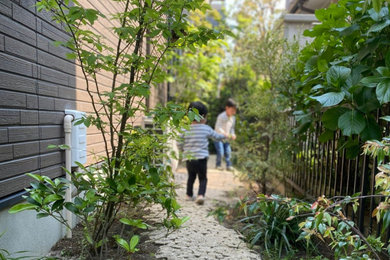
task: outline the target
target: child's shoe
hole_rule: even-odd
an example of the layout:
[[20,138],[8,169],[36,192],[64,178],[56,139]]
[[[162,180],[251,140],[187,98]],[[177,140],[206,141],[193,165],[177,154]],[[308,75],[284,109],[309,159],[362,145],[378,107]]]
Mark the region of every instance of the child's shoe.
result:
[[186,201],[194,201],[194,197],[193,197],[186,195]]
[[203,195],[198,195],[198,196],[195,202],[199,205],[203,205],[205,200]]

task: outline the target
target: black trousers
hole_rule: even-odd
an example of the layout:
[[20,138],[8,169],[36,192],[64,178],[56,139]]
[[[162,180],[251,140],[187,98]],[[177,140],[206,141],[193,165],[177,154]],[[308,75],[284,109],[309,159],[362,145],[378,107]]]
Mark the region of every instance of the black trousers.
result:
[[198,195],[205,195],[207,183],[207,162],[208,158],[203,158],[205,159],[191,160],[187,161],[186,164],[187,169],[188,173],[187,190],[186,194],[191,197],[193,196],[193,186],[196,179],[197,174],[198,175],[199,181],[199,188]]

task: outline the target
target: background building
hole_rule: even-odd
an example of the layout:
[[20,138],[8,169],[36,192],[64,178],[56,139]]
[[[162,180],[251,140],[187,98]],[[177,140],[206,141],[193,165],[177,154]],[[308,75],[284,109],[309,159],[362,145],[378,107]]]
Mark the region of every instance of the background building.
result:
[[316,9],[325,8],[332,3],[337,2],[337,0],[286,0],[286,14],[284,18],[284,22],[285,34],[286,38],[290,40],[298,40],[301,45],[303,45],[311,39],[304,36],[303,35],[304,30],[312,28],[313,24],[318,22],[314,14]]

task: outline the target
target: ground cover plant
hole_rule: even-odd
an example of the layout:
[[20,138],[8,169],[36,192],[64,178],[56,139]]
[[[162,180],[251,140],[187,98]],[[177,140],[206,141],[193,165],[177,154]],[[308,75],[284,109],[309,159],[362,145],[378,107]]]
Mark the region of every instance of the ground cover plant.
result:
[[[386,234],[390,225],[389,186],[390,163],[384,163],[384,158],[390,155],[390,140],[386,138],[382,141],[371,141],[366,143],[364,147],[366,153],[376,157],[379,161],[379,172],[376,176],[376,186],[378,193],[374,195],[368,195],[362,196],[358,193],[351,196],[339,196],[329,197],[321,196],[313,201],[308,201],[276,195],[268,195],[260,194],[244,199],[234,206],[228,205],[219,207],[210,214],[216,216],[220,222],[230,219],[228,223],[243,234],[250,245],[255,247],[267,259],[290,259],[299,257],[306,259],[388,259],[390,252],[389,239]],[[381,201],[371,214],[381,225],[380,233],[375,236],[362,233],[355,222],[347,217],[346,209],[351,208],[356,215],[360,200],[367,198],[380,199]],[[231,223],[233,219],[237,224]]]
[[[85,8],[77,1],[42,0],[37,2],[38,11],[50,12],[55,21],[62,24],[69,36],[69,41],[55,43],[68,49],[67,57],[72,60],[81,71],[94,112],[77,121],[76,124],[84,124],[88,127],[95,127],[100,133],[105,145],[104,155],[98,157],[99,165],[87,167],[80,165],[77,171],[67,173],[71,175],[71,182],[63,178],[52,180],[45,176],[29,174],[34,179],[25,203],[16,205],[9,212],[14,213],[25,210],[36,210],[38,218],[51,216],[69,228],[64,216],[64,209],[73,213],[81,222],[84,229],[85,256],[91,258],[98,257],[103,260],[110,237],[109,232],[115,221],[119,218],[122,224],[135,228],[146,229],[147,225],[142,220],[125,214],[124,206],[132,208],[143,207],[150,203],[159,204],[167,212],[163,224],[169,228],[177,228],[189,218],[178,218],[175,213],[180,207],[176,201],[170,167],[162,162],[167,159],[166,146],[168,139],[177,137],[177,130],[197,118],[196,112],[186,113],[181,106],[170,103],[153,109],[147,107],[144,100],[149,97],[151,88],[160,84],[167,79],[166,67],[169,61],[166,54],[173,49],[193,49],[206,44],[210,39],[217,40],[224,34],[202,26],[192,27],[187,14],[197,11],[205,11],[208,7],[203,0],[172,0],[167,1],[147,0],[140,1],[128,0],[112,1],[121,7],[120,11],[108,17],[98,10]],[[106,36],[98,33],[94,28],[95,23],[109,19],[117,25],[109,32],[116,36],[114,45],[110,44]],[[126,239],[119,236],[113,237],[128,253],[137,252],[138,236],[134,235]],[[136,121],[142,115],[153,116],[155,127],[161,129],[163,133],[144,130],[138,126]],[[72,184],[78,193],[73,202],[64,201],[65,191]],[[110,76],[110,88],[103,87],[99,77],[101,73]],[[60,148],[70,149],[62,145]],[[121,78],[127,79],[122,83]],[[168,126],[171,131],[167,134]]]

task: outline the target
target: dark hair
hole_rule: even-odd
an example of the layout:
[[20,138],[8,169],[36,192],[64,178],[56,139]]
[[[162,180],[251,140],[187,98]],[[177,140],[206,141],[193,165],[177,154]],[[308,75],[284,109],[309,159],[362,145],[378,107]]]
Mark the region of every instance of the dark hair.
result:
[[233,99],[229,98],[226,102],[226,107],[232,107],[237,108],[237,104]]
[[202,102],[197,101],[195,102],[191,102],[188,108],[188,110],[190,110],[194,108],[198,110],[199,115],[203,116],[201,117],[206,117],[207,113],[208,113],[208,109],[207,108]]

